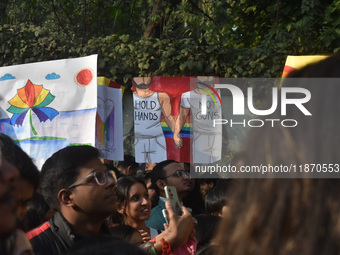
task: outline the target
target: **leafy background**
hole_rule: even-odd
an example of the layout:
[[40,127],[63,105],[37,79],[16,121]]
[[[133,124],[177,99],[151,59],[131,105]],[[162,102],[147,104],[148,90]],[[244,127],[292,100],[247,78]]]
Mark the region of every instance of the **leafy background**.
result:
[[124,0],[120,1],[104,0],[80,0],[76,1],[62,0],[3,0],[0,5],[0,66],[10,65],[48,60],[83,56],[95,53],[99,54],[98,75],[103,75],[129,87],[133,76],[175,76],[198,75],[215,75],[223,77],[281,77],[286,55],[319,54],[332,54],[340,50],[340,2],[327,0],[278,0],[274,1],[264,0],[236,0],[218,1],[196,0],[171,1],[153,0]]

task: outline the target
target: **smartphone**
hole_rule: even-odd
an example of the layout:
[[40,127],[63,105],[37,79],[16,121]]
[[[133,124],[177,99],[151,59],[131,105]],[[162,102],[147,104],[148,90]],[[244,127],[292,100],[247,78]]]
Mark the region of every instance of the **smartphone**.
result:
[[179,202],[176,188],[173,186],[165,186],[165,188],[164,188],[167,200],[170,201],[176,214],[180,216],[181,214],[181,209],[178,205],[178,201]]
[[167,225],[169,225],[169,220],[166,209],[162,209],[162,214],[165,220]]

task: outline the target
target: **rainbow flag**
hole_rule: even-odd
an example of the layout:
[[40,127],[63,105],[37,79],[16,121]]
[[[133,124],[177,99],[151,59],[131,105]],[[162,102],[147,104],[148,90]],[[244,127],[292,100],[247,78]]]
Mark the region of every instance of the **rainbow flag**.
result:
[[[192,138],[191,135],[192,128],[192,124],[190,122],[190,117],[188,121],[188,117],[187,116],[186,122],[180,132],[181,137],[184,138]],[[162,129],[165,136],[165,138],[173,138],[173,133],[170,128],[169,128],[164,120],[162,122],[161,120]]]

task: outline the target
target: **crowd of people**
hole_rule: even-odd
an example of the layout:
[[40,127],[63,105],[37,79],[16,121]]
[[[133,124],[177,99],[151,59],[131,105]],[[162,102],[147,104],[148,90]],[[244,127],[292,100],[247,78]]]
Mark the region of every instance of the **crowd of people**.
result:
[[[47,254],[51,255],[70,254],[200,254],[238,255],[243,254],[319,254],[340,254],[340,180],[336,170],[330,179],[312,175],[294,174],[285,179],[272,178],[222,179],[192,179],[190,173],[190,165],[169,160],[146,165],[142,170],[131,155],[125,155],[124,160],[115,167],[111,162],[101,160],[99,151],[91,146],[68,146],[56,152],[47,160],[39,171],[29,156],[5,134],[0,134],[0,254],[8,255],[31,254]],[[302,165],[312,163],[331,164],[334,170],[340,163],[339,145],[340,141],[340,99],[340,86],[334,83],[334,79],[322,79],[322,83],[310,84],[301,79],[294,86],[308,89],[313,97],[307,105],[313,116],[308,119],[295,109],[287,109],[287,118],[298,120],[299,125],[293,128],[286,128],[280,125],[251,129],[241,151],[232,162],[237,166],[267,164],[275,165],[286,164]],[[340,74],[340,55],[336,55],[291,73],[288,78],[339,78]],[[177,215],[173,206],[166,198],[165,186],[174,186],[177,191],[181,216]]]

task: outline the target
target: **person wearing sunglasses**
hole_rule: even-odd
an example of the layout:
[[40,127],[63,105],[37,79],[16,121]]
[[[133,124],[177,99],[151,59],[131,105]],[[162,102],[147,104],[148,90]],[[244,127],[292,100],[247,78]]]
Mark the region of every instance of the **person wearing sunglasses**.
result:
[[154,168],[151,173],[151,181],[154,188],[159,197],[158,205],[154,207],[151,211],[150,219],[146,221],[146,225],[150,228],[160,231],[164,231],[164,223],[166,223],[165,219],[163,215],[162,211],[165,207],[166,196],[164,190],[165,186],[174,186],[177,191],[179,201],[182,203],[183,199],[190,193],[192,189],[190,172],[184,170],[182,165],[176,161],[172,160],[166,160],[157,164]]

